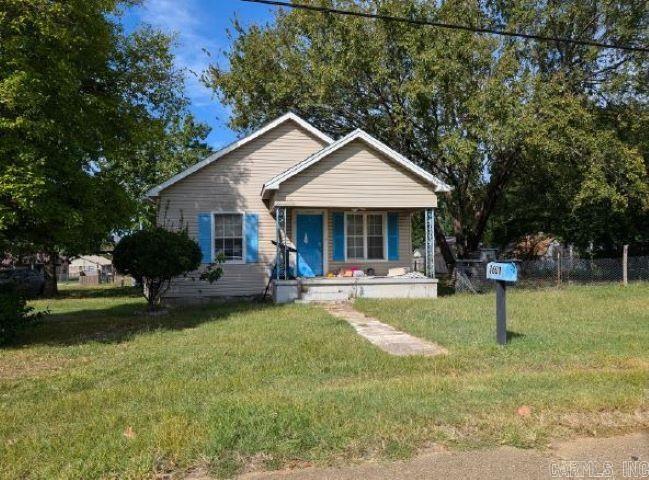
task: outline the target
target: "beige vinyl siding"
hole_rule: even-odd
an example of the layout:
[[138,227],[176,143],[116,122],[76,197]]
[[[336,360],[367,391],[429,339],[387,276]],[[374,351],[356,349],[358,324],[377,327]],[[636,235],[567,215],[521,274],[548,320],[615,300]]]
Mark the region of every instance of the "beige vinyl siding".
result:
[[[356,266],[364,270],[372,267],[375,271],[375,275],[380,276],[387,275],[389,268],[403,267],[412,268],[413,262],[412,252],[411,219],[414,210],[398,210],[399,216],[399,259],[395,261],[379,260],[365,260],[333,261],[333,212],[350,212],[350,209],[324,209],[323,212],[326,212],[326,232],[325,239],[327,243],[327,263],[324,267],[324,274],[331,273],[337,274],[340,269],[346,267]],[[289,230],[289,237],[296,244],[296,239],[293,232],[294,223],[296,214],[301,210],[298,209],[289,209],[288,215],[291,219],[288,224]],[[364,213],[381,212],[395,212],[395,209],[375,210],[369,209],[364,211]]]
[[435,207],[437,203],[434,187],[424,181],[360,140],[355,140],[296,175],[282,183],[275,195],[275,205],[314,207],[345,207],[352,206],[360,208],[426,208]]
[[191,237],[198,239],[197,216],[199,212],[246,212],[259,214],[259,262],[252,264],[224,264],[224,276],[214,285],[198,280],[198,271],[185,278],[176,279],[167,295],[168,298],[254,295],[262,293],[267,281],[267,266],[275,259],[275,248],[270,241],[275,239],[275,221],[261,198],[260,192],[265,181],[301,161],[323,147],[325,143],[298,126],[296,122],[288,121],[160,192],[158,223],[171,229],[187,227]]

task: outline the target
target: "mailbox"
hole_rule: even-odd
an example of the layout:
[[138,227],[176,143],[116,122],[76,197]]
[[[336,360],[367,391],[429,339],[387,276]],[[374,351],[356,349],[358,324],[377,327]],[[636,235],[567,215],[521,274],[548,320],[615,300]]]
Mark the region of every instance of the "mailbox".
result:
[[499,344],[504,345],[507,343],[506,317],[506,287],[507,283],[513,283],[517,281],[517,268],[514,263],[498,262],[491,262],[487,264],[486,277],[488,279],[496,281],[496,339]]
[[513,263],[491,262],[487,266],[487,271],[486,273],[487,279],[500,281],[511,282],[517,282],[517,266]]

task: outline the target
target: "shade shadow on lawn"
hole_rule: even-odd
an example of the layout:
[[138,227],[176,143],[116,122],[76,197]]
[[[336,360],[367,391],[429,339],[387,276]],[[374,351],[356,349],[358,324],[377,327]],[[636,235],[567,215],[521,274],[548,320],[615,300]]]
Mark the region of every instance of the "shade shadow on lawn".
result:
[[102,298],[133,297],[141,297],[141,289],[138,287],[115,287],[105,288],[71,287],[67,287],[65,288],[61,288],[55,298],[58,299],[79,299]]
[[92,342],[112,344],[126,341],[137,335],[157,331],[179,331],[196,327],[207,322],[226,321],[232,315],[257,311],[270,311],[278,307],[273,305],[256,302],[224,303],[220,302],[196,306],[179,306],[170,308],[167,314],[152,316],[145,313],[146,307],[144,303],[116,304],[102,308],[81,309],[73,312],[51,313],[21,334],[7,348],[22,348],[35,345],[64,346],[79,345]]
[[507,330],[507,341],[510,342],[514,340],[523,339],[526,335],[522,333],[509,330]]

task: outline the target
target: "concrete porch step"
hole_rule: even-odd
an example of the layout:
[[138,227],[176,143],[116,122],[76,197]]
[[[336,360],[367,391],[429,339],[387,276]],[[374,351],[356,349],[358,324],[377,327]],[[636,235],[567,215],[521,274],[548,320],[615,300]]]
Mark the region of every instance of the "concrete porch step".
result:
[[343,301],[354,298],[435,298],[437,294],[437,280],[425,278],[377,277],[359,278],[324,278],[289,280],[275,280],[273,284],[273,297],[277,303],[285,303],[300,300],[304,303],[313,302],[332,302]]
[[300,288],[301,293],[307,293],[315,291],[325,293],[337,293],[347,291],[349,290],[349,287],[343,287],[335,285],[323,285],[311,286],[302,284]]
[[302,303],[319,302],[332,302],[348,300],[350,296],[348,292],[338,290],[334,291],[329,291],[325,292],[319,289],[313,293],[308,291],[301,294],[299,299]]

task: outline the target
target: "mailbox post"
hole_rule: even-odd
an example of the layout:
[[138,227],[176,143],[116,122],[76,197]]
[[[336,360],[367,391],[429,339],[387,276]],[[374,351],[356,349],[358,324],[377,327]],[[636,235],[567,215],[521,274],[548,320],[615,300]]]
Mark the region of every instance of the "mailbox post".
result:
[[496,282],[496,335],[497,343],[504,346],[507,342],[506,315],[506,283],[500,280]]
[[487,266],[487,270],[486,274],[487,278],[496,281],[496,335],[497,343],[504,346],[507,342],[506,313],[506,287],[508,282],[512,283],[517,281],[517,270],[516,265],[512,263],[490,262]]

